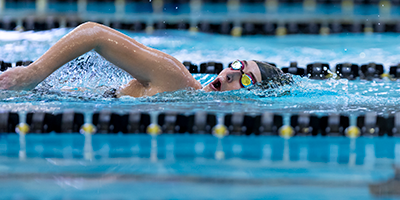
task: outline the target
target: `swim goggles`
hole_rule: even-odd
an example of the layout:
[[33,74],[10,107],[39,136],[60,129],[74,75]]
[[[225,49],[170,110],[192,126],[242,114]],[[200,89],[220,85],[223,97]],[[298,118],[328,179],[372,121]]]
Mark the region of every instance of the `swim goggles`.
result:
[[233,62],[232,62],[230,66],[231,69],[234,70],[240,70],[240,71],[242,74],[240,82],[243,88],[245,88],[250,87],[254,85],[254,81],[252,77],[247,74],[243,72],[244,66],[244,65],[243,61],[237,60]]

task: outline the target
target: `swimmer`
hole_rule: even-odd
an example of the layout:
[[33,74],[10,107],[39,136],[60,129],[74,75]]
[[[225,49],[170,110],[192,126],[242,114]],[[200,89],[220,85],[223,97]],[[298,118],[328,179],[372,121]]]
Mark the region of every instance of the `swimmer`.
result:
[[135,40],[113,29],[103,25],[92,22],[88,22],[79,26],[62,38],[36,61],[26,67],[17,67],[9,69],[0,75],[0,89],[11,90],[29,90],[34,88],[47,77],[66,63],[89,51],[94,50],[110,62],[129,73],[134,79],[127,84],[122,86],[117,90],[113,91],[113,96],[118,97],[126,95],[135,97],[152,96],[158,93],[186,89],[202,89],[207,92],[216,91],[225,91],[251,87],[255,84],[285,75],[281,70],[266,63],[252,60],[245,61],[237,60],[232,63],[230,67],[222,70],[214,81],[202,88],[201,84],[195,79],[182,63],[170,55],[143,45]]

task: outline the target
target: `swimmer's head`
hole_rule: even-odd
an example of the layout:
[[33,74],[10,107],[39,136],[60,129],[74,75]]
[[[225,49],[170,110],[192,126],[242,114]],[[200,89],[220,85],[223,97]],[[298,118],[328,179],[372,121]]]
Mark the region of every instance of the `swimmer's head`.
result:
[[265,62],[259,61],[254,60],[253,63],[254,61],[257,65],[261,75],[261,82],[272,79],[278,77],[282,76],[283,72],[278,68],[270,64]]
[[[240,61],[241,64],[239,64],[241,68],[240,70],[236,70],[232,67],[227,68],[220,72],[216,79],[204,88],[205,91],[222,91],[235,90],[240,89],[246,87],[251,87],[252,85],[261,86],[265,83],[269,83],[280,78],[286,75],[279,69],[265,62],[250,60],[248,61]],[[252,82],[250,84],[246,84],[247,80],[242,80],[242,77],[246,78]]]

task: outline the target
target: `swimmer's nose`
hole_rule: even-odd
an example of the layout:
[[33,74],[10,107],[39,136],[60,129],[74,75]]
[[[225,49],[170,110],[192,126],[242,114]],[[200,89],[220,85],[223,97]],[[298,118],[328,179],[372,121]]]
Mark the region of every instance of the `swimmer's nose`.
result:
[[227,77],[223,76],[220,76],[219,79],[220,82],[223,83],[227,82],[228,78],[227,80]]

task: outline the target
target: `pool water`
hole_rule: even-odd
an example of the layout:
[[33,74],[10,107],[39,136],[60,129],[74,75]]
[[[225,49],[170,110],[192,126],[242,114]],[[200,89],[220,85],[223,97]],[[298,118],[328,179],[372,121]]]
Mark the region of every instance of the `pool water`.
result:
[[49,199],[60,198],[83,199],[87,198],[104,199],[146,199],[151,198],[172,199],[252,199],[256,198],[285,199],[308,199],[312,198],[325,199],[352,199],[356,198],[371,199],[378,197],[397,198],[383,191],[383,196],[372,193],[370,187],[376,184],[383,183],[394,176],[393,164],[400,163],[400,140],[396,138],[363,138],[355,139],[328,137],[299,137],[288,140],[277,137],[238,137],[232,136],[222,139],[206,135],[163,135],[156,137],[145,135],[93,135],[91,148],[84,147],[84,137],[80,135],[48,135],[26,135],[26,158],[19,157],[19,137],[14,134],[0,140],[0,187],[4,198],[36,199],[41,198]]
[[[260,198],[283,199],[373,199],[382,197],[388,199],[400,197],[388,192],[378,197],[371,190],[374,184],[383,183],[394,177],[394,165],[400,164],[400,139],[391,137],[383,137],[350,139],[343,137],[297,137],[289,139],[260,136],[231,136],[221,139],[208,135],[162,135],[155,137],[144,135],[93,135],[90,147],[83,135],[59,135],[52,133],[45,135],[27,134],[23,140],[17,135],[0,135],[0,184],[1,198],[10,199],[83,199],[87,198],[102,199],[210,199],[249,199]],[[132,78],[106,61],[94,52],[90,52],[67,64],[48,78],[33,91],[0,91],[0,109],[21,113],[39,111],[57,113],[71,109],[85,113],[106,110],[119,113],[131,111],[160,112],[170,111],[187,112],[204,111],[218,113],[269,111],[282,114],[303,112],[319,114],[338,113],[355,116],[371,111],[385,115],[400,112],[400,82],[383,79],[369,81],[340,79],[316,80],[295,76],[295,85],[265,91],[255,90],[242,90],[223,92],[184,91],[168,92],[149,97],[136,98],[124,97],[117,99],[103,98],[102,94],[108,87],[118,87]],[[173,55],[180,61],[190,61],[196,64],[209,61],[218,61],[226,65],[234,59],[256,59],[275,63],[280,67],[287,67],[291,61],[297,61],[300,67],[313,62],[327,62],[333,68],[337,63],[348,62],[359,64],[374,62],[383,64],[387,73],[390,66],[397,64],[400,38],[397,34],[343,34],[323,36],[313,35],[291,35],[283,37],[267,36],[250,36],[235,38],[228,36],[167,30],[157,31],[151,36],[143,33],[123,32],[144,44]],[[71,29],[56,29],[42,32],[24,32],[0,31],[0,60],[15,62],[19,60],[35,60]],[[204,85],[214,79],[215,75],[194,74],[193,76]],[[66,92],[61,89],[66,86],[87,88],[82,92]]]
[[[298,112],[324,113],[333,112],[358,114],[368,111],[374,111],[380,114],[387,114],[398,112],[400,86],[399,82],[386,79],[367,81],[362,80],[348,81],[347,79],[311,80],[307,78],[295,77],[296,82],[294,86],[267,91],[252,91],[240,90],[219,93],[215,92],[207,93],[200,91],[181,91],[164,93],[151,97],[136,98],[128,97],[117,99],[110,99],[102,98],[101,94],[109,87],[116,88],[132,79],[124,72],[118,69],[94,52],[90,52],[65,65],[52,75],[33,91],[21,92],[0,91],[0,109],[15,111],[32,111],[39,110],[51,112],[60,112],[66,109],[78,109],[85,112],[91,112],[95,110],[111,109],[123,112],[132,110],[155,110],[159,111],[178,110],[202,110],[216,112],[253,111]],[[359,65],[374,62],[383,64],[387,73],[390,66],[398,64],[399,43],[400,39],[398,35],[389,33],[381,34],[341,34],[324,36],[314,35],[289,35],[284,37],[266,36],[249,36],[237,38],[229,36],[181,31],[163,30],[150,35],[144,33],[124,32],[145,45],[158,49],[174,56],[181,61],[190,61],[196,64],[209,61],[215,61],[222,62],[225,66],[234,59],[254,59],[276,63],[278,67],[288,67],[291,61],[297,61],[301,68],[312,62],[325,62],[330,64],[332,71],[337,63],[351,62]],[[71,29],[56,29],[51,31],[35,32],[23,32],[1,31],[0,38],[0,59],[10,62],[15,62],[19,60],[35,60]],[[193,75],[204,85],[214,79],[215,75],[202,75]],[[64,92],[60,90],[65,86],[88,88],[85,92]],[[280,95],[287,90],[291,91],[289,95],[284,96]]]

